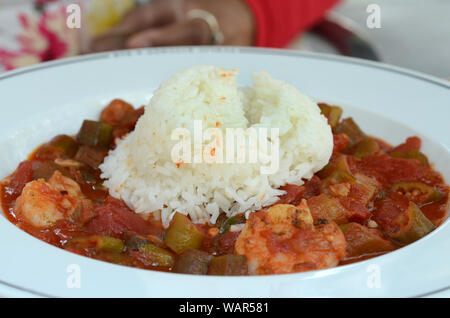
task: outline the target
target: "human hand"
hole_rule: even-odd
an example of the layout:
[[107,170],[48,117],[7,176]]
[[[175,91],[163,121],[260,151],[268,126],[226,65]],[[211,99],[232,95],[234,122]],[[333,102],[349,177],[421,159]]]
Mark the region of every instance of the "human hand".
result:
[[248,46],[253,44],[254,32],[254,22],[252,13],[243,0],[155,0],[150,3],[136,8],[127,14],[122,21],[107,33],[93,40],[90,50],[94,52],[131,48],[138,48],[154,46],[193,45],[205,45],[212,44],[212,30],[206,21],[199,18],[191,19],[187,18],[187,13],[195,8],[207,11],[215,16],[224,36],[224,45]]

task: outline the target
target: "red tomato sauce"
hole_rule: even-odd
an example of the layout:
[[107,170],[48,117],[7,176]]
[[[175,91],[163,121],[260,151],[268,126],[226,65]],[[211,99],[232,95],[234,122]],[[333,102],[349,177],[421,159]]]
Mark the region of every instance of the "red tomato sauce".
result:
[[[1,199],[3,211],[10,222],[31,235],[43,241],[71,252],[96,259],[123,265],[156,270],[206,274],[209,268],[202,263],[216,257],[235,255],[235,243],[240,235],[245,222],[242,216],[229,218],[222,213],[215,224],[193,225],[188,218],[180,218],[165,229],[158,218],[148,215],[137,214],[122,201],[110,196],[103,183],[98,165],[109,150],[97,146],[80,144],[79,139],[66,136],[60,136],[38,148],[27,160],[21,163],[13,174],[1,183]],[[383,254],[413,242],[399,241],[398,232],[412,230],[402,228],[411,214],[407,214],[412,201],[430,223],[427,233],[442,223],[447,216],[449,204],[449,188],[439,173],[434,170],[420,150],[421,140],[416,137],[408,138],[404,144],[394,147],[379,139],[365,135],[351,136],[360,128],[346,132],[346,125],[353,124],[347,121],[345,125],[332,127],[334,134],[334,150],[329,164],[301,186],[290,184],[281,187],[285,192],[276,204],[289,204],[297,207],[301,202],[308,202],[315,226],[335,222],[346,237],[347,257],[342,258],[339,264],[343,265]],[[56,171],[76,182],[88,204],[76,212],[76,217],[59,219],[49,227],[37,227],[17,213],[16,204],[27,184],[39,179],[48,180]],[[111,129],[111,141],[108,148],[113,150],[116,138],[131,133],[143,112],[143,108],[136,109],[124,101],[115,100],[103,111],[98,125],[108,125]],[[319,251],[323,243],[313,229],[298,232],[291,240],[279,240],[273,232],[261,232],[270,253],[300,251],[305,251],[312,247]],[[183,252],[166,238],[178,235],[179,229],[189,231],[178,237],[181,241],[190,235],[190,242]],[[228,268],[224,267],[224,275],[233,274],[230,267],[240,273],[248,271],[240,269],[240,259]],[[257,214],[266,213],[264,209]]]

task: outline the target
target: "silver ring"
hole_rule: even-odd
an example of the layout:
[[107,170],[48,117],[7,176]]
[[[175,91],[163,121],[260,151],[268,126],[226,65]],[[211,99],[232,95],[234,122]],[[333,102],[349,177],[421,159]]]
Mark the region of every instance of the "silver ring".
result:
[[186,18],[189,19],[201,19],[205,21],[208,25],[211,31],[212,35],[211,39],[211,43],[215,45],[220,45],[224,43],[224,35],[221,29],[216,17],[211,13],[207,11],[199,9],[191,9],[193,10],[189,10],[186,14]]

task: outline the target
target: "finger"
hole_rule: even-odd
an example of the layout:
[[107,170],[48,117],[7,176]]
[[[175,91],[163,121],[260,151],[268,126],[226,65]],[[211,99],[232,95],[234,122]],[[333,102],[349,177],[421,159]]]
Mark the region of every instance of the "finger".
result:
[[145,6],[139,7],[129,12],[122,20],[122,21],[106,33],[93,39],[90,45],[90,51],[94,52],[111,51],[125,48],[125,40],[128,35],[147,29],[151,27],[159,26],[165,23],[171,23],[175,21],[176,17],[175,2],[171,0],[157,0]]
[[203,45],[210,44],[211,36],[211,32],[207,23],[202,20],[196,19],[194,20],[190,20],[158,28],[151,29],[140,32],[128,38],[125,43],[127,48],[139,48],[153,46],[198,45]]
[[169,23],[174,22],[176,18],[176,13],[174,9],[174,1],[161,0],[163,1],[156,1],[144,6],[138,7],[127,13],[120,23],[113,27],[108,34],[113,35],[128,35],[152,27],[158,26]]

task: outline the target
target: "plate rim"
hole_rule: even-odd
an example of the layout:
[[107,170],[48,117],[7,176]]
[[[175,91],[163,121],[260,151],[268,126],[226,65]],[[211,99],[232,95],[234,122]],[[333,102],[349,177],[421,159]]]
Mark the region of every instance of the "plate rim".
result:
[[129,54],[133,52],[144,52],[157,54],[174,53],[185,53],[189,54],[202,53],[226,53],[243,54],[247,53],[310,58],[326,60],[350,64],[354,64],[388,71],[422,80],[445,88],[450,89],[450,81],[422,72],[381,62],[366,60],[359,58],[343,56],[326,53],[299,51],[291,49],[266,48],[237,46],[168,46],[166,47],[155,47],[135,49],[129,49],[106,52],[94,53],[78,56],[64,58],[57,60],[44,62],[37,64],[6,72],[0,75],[0,81],[39,70],[87,61],[105,59]]

